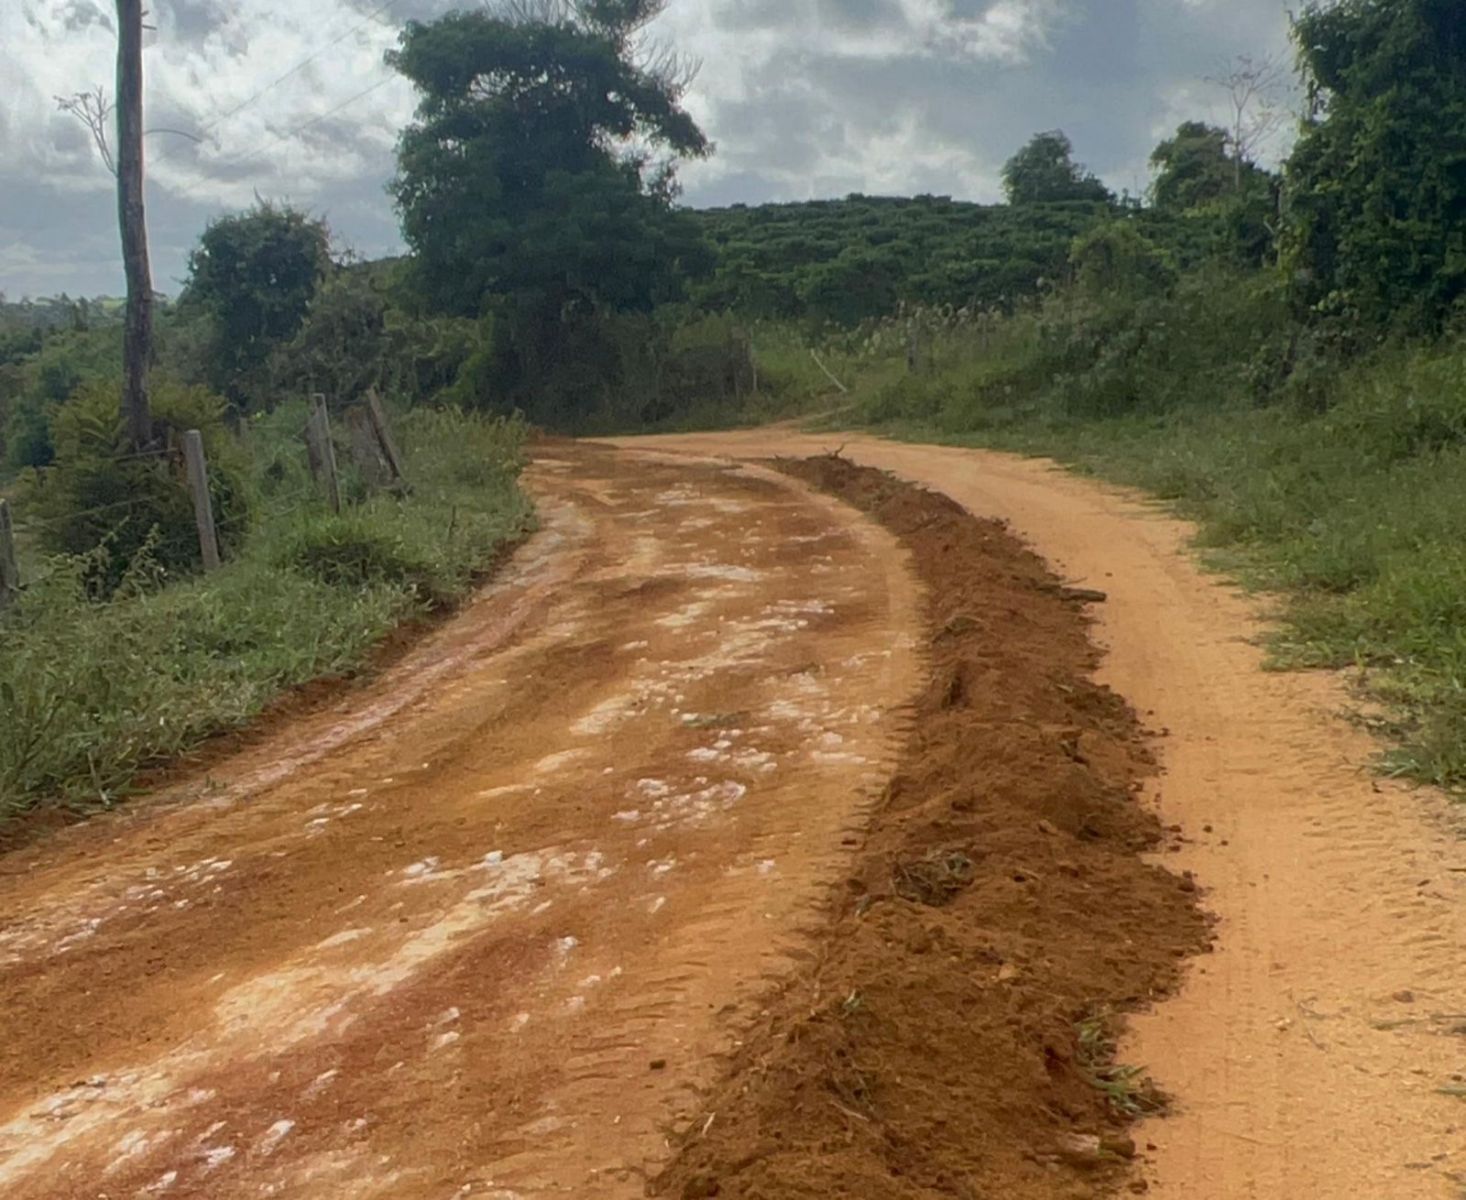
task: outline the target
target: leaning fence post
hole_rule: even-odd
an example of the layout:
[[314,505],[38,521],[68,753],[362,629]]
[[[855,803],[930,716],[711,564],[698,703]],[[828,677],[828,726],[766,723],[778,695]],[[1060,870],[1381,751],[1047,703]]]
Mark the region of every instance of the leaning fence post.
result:
[[208,481],[207,466],[201,432],[197,430],[188,430],[183,436],[187,481],[192,496],[204,569],[208,571],[217,570],[221,564]]
[[401,456],[393,439],[376,389],[372,387],[367,390],[365,397],[367,410],[395,482],[406,483]]
[[312,412],[306,427],[306,439],[312,472],[318,480],[324,479],[329,503],[333,512],[340,514],[341,502],[337,466],[326,400],[324,394],[315,394],[312,398]]
[[15,599],[19,592],[20,582],[14,542],[12,519],[8,502],[0,498],[0,608],[3,608]]

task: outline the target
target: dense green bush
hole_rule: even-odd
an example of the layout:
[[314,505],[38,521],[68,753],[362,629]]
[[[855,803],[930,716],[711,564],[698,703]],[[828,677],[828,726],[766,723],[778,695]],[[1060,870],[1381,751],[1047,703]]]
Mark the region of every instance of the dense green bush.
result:
[[91,559],[89,585],[100,595],[111,593],[144,545],[157,569],[167,575],[185,574],[200,565],[200,549],[192,501],[186,487],[181,444],[184,431],[197,428],[203,435],[209,466],[210,489],[221,550],[226,556],[238,550],[248,530],[249,504],[245,461],[224,424],[224,402],[204,389],[158,380],[152,390],[154,424],[164,448],[157,454],[139,455],[125,449],[118,410],[121,383],[98,380],[81,385],[66,404],[56,409],[50,424],[56,462],[30,494],[30,508],[38,519],[42,544],[50,552],[76,556],[102,551]]
[[291,531],[278,550],[275,564],[295,571],[333,587],[362,589],[379,586],[401,587],[431,602],[439,598],[433,585],[433,565],[420,553],[414,553],[396,530],[384,528],[368,513],[348,512],[338,516],[324,515]]
[[361,396],[369,387],[411,403],[430,401],[455,382],[464,364],[479,347],[478,324],[462,318],[421,316],[399,282],[400,264],[388,262],[333,268],[310,308],[308,316],[294,338],[274,351],[269,363],[269,394],[258,405],[267,408],[285,397],[319,392],[344,401]]
[[984,206],[943,197],[887,198],[853,196],[846,199],[734,207],[693,213],[717,251],[717,268],[710,280],[693,285],[693,297],[704,310],[732,310],[744,319],[795,320],[816,331],[829,324],[850,326],[891,316],[899,304],[1013,311],[1067,277],[1074,240],[1098,226],[1121,220],[1163,250],[1177,267],[1193,267],[1214,253],[1221,234],[1219,214],[1162,212],[1084,201],[1015,206]]

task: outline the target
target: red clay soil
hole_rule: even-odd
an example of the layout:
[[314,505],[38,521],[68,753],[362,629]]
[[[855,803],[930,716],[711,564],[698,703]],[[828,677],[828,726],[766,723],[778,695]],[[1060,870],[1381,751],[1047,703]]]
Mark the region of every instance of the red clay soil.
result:
[[1183,960],[1209,943],[1194,884],[1145,860],[1165,839],[1158,821],[1138,803],[1139,782],[1155,769],[1136,716],[1119,697],[1091,681],[1098,659],[1082,608],[1002,524],[976,519],[946,498],[832,456],[779,466],[868,512],[903,541],[926,588],[929,670],[907,749],[874,817],[816,964],[774,996],[733,1057],[727,1077],[683,1131],[677,1156],[653,1184],[654,1195],[748,1200],[1086,1197],[1146,1185],[1135,1176],[1126,1125],[1151,1096],[1107,1059],[1109,1015],[1145,1006],[1175,987]]

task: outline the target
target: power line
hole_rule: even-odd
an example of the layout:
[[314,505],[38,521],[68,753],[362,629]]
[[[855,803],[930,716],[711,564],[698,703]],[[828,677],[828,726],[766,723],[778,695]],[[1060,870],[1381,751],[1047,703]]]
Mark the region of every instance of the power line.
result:
[[[386,86],[397,78],[396,73],[390,73],[325,112],[316,115],[296,127],[274,135],[270,140],[254,150],[244,154],[228,156],[207,165],[212,168],[235,166],[252,162],[263,157],[277,146],[332,118],[356,103]],[[210,179],[205,178],[177,190],[176,194],[186,197],[192,195]]]
[[324,53],[360,31],[396,5],[401,0],[387,0],[360,22],[328,42],[320,46],[304,59],[229,110],[206,123],[201,129],[201,135],[207,134],[220,124],[230,119],[317,60]]

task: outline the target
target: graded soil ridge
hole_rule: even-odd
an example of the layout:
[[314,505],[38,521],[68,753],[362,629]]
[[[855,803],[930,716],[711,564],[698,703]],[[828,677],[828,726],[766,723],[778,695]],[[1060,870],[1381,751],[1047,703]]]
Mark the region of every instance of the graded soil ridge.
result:
[[1094,1195],[1130,1177],[1136,1149],[1125,1133],[1131,1115],[1160,1103],[1142,1079],[1118,1068],[1109,1053],[1119,1014],[1150,1003],[1175,985],[1182,960],[1207,942],[1193,884],[1141,858],[1163,841],[1160,824],[1135,798],[1152,763],[1137,722],[1122,700],[1089,679],[1098,659],[1083,617],[1042,563],[998,523],[975,519],[950,500],[832,456],[780,465],[868,513],[901,539],[924,586],[928,671],[909,740],[863,839],[816,966],[791,981],[745,1040],[730,1073],[686,1130],[680,1155],[653,1190],[674,1197],[936,1200],[947,1197],[1047,1198]]

